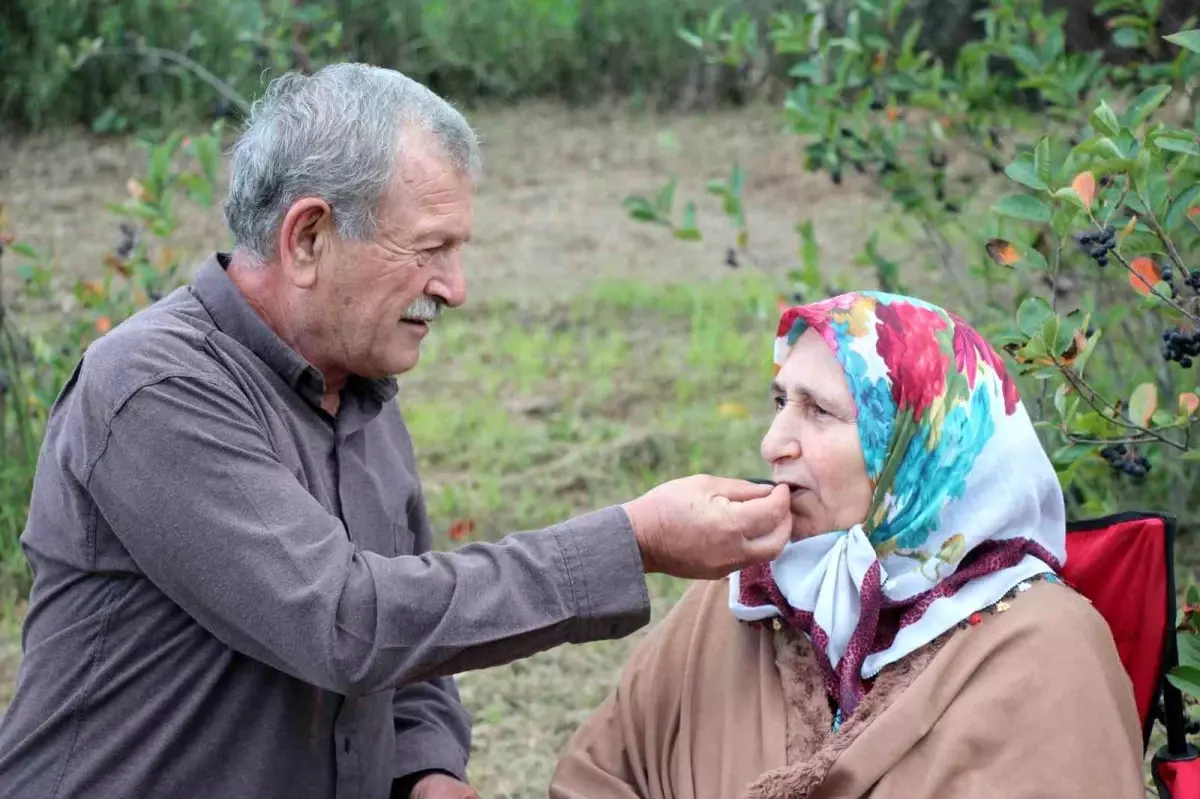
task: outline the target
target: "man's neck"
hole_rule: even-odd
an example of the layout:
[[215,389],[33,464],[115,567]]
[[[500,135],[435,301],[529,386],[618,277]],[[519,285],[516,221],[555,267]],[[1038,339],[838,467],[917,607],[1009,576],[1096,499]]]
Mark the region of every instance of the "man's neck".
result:
[[226,271],[229,277],[255,312],[271,330],[322,373],[325,389],[320,406],[331,415],[336,415],[340,405],[340,396],[349,376],[345,372],[328,364],[310,347],[305,346],[306,335],[298,325],[292,323],[282,298],[284,293],[279,281],[280,272],[270,264],[258,265],[250,263],[247,256],[240,251],[235,251]]

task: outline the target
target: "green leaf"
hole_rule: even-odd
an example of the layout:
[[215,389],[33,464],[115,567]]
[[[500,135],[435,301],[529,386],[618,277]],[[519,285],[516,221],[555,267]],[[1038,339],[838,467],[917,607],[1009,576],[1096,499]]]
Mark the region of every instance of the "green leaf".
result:
[[645,222],[651,222],[663,224],[664,222],[654,206],[645,198],[638,196],[632,196],[626,198],[623,204],[630,216],[635,220]]
[[[1108,136],[1116,136],[1120,129],[1120,124],[1113,110],[1102,100],[1099,105],[1092,114],[1090,120],[1092,124],[1098,131],[1103,133]],[[1118,153],[1118,157],[1124,154]]]
[[696,229],[696,206],[694,202],[689,200],[685,203],[682,226],[687,229]]
[[212,182],[216,181],[219,158],[218,143],[215,136],[203,136],[196,143],[195,151],[197,159],[208,181]]
[[1200,156],[1200,143],[1194,140],[1188,141],[1165,137],[1161,137],[1155,140],[1155,144],[1159,149],[1182,153],[1190,155]]
[[700,36],[693,32],[685,29],[680,29],[676,32],[678,37],[690,46],[697,50],[704,50],[704,41]]
[[1124,114],[1121,121],[1124,126],[1134,128],[1147,119],[1165,100],[1172,90],[1171,85],[1157,85],[1148,88],[1141,92]]
[[1175,421],[1175,415],[1162,409],[1158,409],[1151,415],[1150,422],[1156,427],[1165,427],[1173,425]]
[[1168,681],[1182,692],[1193,697],[1200,697],[1200,668],[1189,666],[1180,666],[1168,672],[1167,677]]
[[1200,53],[1200,29],[1192,29],[1165,36],[1163,37],[1166,41],[1196,53]]
[[740,198],[742,195],[745,177],[745,171],[739,166],[736,165],[732,168],[730,180],[730,189],[733,194]]
[[1050,185],[1052,178],[1052,172],[1050,160],[1050,143],[1048,137],[1043,136],[1038,142],[1035,148],[1034,159],[1037,177],[1046,186]]
[[1082,209],[1086,207],[1078,193],[1072,186],[1065,186],[1053,191],[1052,196],[1056,199],[1064,200],[1078,208]]
[[1039,296],[1032,296],[1023,301],[1017,311],[1016,320],[1018,328],[1027,336],[1034,337],[1040,332],[1047,321],[1055,317],[1054,311],[1046,300]]
[[807,220],[802,223],[798,223],[795,228],[802,240],[801,257],[806,273],[813,276],[819,275],[820,263],[820,249],[815,237],[811,220]]
[[1177,634],[1177,646],[1180,666],[1193,667],[1200,666],[1200,635],[1193,633],[1182,632]]
[[23,242],[15,242],[10,246],[13,252],[25,258],[32,260],[37,260],[39,256],[38,252],[30,244]]
[[706,189],[711,195],[722,196],[727,193],[727,184],[725,180],[720,178],[714,178],[706,181],[705,186]]
[[1145,46],[1148,37],[1144,31],[1139,30],[1132,28],[1122,28],[1115,31],[1112,38],[1114,44],[1124,49],[1133,49]]
[[1200,204],[1200,183],[1195,183],[1188,187],[1173,200],[1164,216],[1163,223],[1165,229],[1169,232],[1184,222],[1190,208]]
[[1028,221],[1046,223],[1051,221],[1051,209],[1046,203],[1030,195],[1008,195],[992,206],[992,211],[1001,215]]
[[1038,168],[1035,164],[1035,159],[1024,152],[1005,168],[1005,174],[1013,180],[1035,190],[1048,190],[1048,183],[1040,177]]
[[688,201],[685,205],[683,216],[682,226],[674,231],[674,236],[678,239],[696,241],[702,238],[701,234],[696,225],[696,204],[692,201]]
[[1200,605],[1200,585],[1194,584],[1189,585],[1185,593],[1185,603],[1191,605]]
[[656,199],[656,207],[660,214],[664,216],[669,216],[672,208],[675,193],[677,185],[677,178],[671,178],[665,186],[660,191]]

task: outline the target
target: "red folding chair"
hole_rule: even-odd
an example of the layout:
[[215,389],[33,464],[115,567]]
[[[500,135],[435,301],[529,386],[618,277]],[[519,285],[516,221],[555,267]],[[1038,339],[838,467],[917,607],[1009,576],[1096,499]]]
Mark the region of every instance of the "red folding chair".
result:
[[1176,636],[1176,604],[1173,553],[1176,520],[1164,515],[1133,512],[1068,524],[1067,557],[1062,578],[1086,597],[1108,622],[1123,665],[1132,682],[1137,705],[1143,724],[1143,746],[1148,748],[1154,721],[1163,721],[1168,741],[1153,755],[1152,775],[1160,799],[1200,799],[1200,752],[1187,741],[1191,723],[1185,713],[1181,692],[1167,681],[1164,675],[1178,663]]

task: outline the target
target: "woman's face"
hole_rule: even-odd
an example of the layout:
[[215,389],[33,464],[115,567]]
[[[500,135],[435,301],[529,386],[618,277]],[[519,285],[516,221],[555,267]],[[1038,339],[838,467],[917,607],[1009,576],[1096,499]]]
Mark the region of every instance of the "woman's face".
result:
[[761,445],[761,455],[772,468],[775,481],[792,485],[793,540],[845,529],[865,521],[873,489],[867,473],[857,428],[855,405],[844,374],[833,353],[817,333],[810,329],[797,340],[771,387],[777,413]]

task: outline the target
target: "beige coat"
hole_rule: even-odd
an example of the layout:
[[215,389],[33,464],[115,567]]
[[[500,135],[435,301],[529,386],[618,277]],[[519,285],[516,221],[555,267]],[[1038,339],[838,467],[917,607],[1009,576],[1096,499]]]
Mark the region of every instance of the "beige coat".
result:
[[696,585],[635,651],[615,691],[577,732],[564,751],[549,792],[554,799],[711,799],[748,796],[758,799],[842,799],[867,796],[876,799],[1099,797],[1141,799],[1144,795],[1141,773],[1141,736],[1132,691],[1104,621],[1085,599],[1064,586],[1040,583],[1013,598],[1004,612],[985,614],[977,625],[957,630],[883,671],[853,717],[836,734],[830,733],[831,715],[808,642],[786,629],[777,632],[736,622],[727,608],[727,581]]

